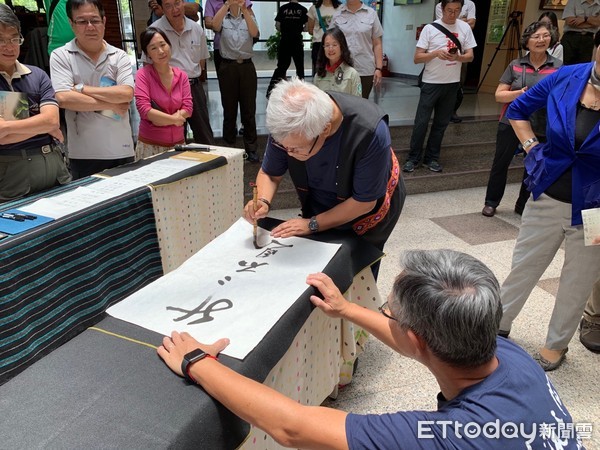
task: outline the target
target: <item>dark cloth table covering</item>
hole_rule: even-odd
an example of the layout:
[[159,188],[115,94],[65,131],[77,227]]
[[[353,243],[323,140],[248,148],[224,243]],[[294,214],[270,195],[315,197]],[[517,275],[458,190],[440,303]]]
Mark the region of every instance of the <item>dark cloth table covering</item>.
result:
[[[6,448],[109,448],[130,449],[173,448],[232,449],[240,445],[249,431],[249,425],[232,414],[197,387],[174,375],[158,357],[155,349],[139,343],[143,342],[156,346],[162,343],[162,335],[111,317],[106,317],[96,327],[85,331],[33,365],[0,388],[0,410],[5,412],[0,420],[0,435]],[[242,361],[226,356],[220,356],[220,361],[240,373],[260,382],[264,381],[270,370],[282,357],[314,308],[308,299],[315,289],[309,287],[275,325],[256,348]],[[382,256],[381,252],[353,235],[328,232],[319,235],[319,240],[344,243],[325,270],[343,291],[350,287],[354,275]],[[275,221],[268,220],[262,226],[269,229]],[[122,337],[107,334],[95,328],[114,333]],[[137,341],[125,340],[122,335]]]
[[[150,188],[144,187],[25,232],[3,239],[0,243],[0,385],[35,361],[100,319],[100,315],[111,305],[160,277],[163,273]],[[91,177],[28,198],[0,205],[0,212],[14,208],[21,208],[37,199],[54,195],[96,182],[98,178]],[[158,182],[165,183],[204,172],[227,164],[226,158],[221,157],[181,172]],[[111,176],[140,167],[153,161],[145,160],[104,172]],[[175,153],[170,152],[157,158],[165,158]]]

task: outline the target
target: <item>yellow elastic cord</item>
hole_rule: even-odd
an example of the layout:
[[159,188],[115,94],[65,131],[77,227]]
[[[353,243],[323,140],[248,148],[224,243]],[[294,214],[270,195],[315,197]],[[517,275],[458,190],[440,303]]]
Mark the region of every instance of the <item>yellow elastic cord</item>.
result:
[[96,327],[90,327],[87,329],[98,331],[114,337],[120,338],[131,342],[155,349],[159,348],[158,347],[154,345],[145,342],[130,338],[126,336],[121,335]]

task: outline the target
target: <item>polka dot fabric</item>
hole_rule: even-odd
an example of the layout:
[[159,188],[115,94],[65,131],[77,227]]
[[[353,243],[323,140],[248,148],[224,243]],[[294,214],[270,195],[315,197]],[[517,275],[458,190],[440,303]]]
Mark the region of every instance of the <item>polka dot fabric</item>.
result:
[[[295,338],[287,352],[266,378],[264,384],[305,405],[320,405],[333,391],[337,392],[337,384],[348,384],[352,377],[352,367],[357,356],[361,353],[368,336],[366,332],[347,321],[329,318],[319,310],[315,309]],[[353,284],[343,296],[348,300],[375,311],[382,303],[370,268],[368,267],[354,277]],[[251,426],[250,433],[240,448],[250,450],[267,450],[283,448],[262,430]]]
[[217,147],[214,153],[225,157],[229,163],[221,167],[165,185],[151,186],[153,206],[156,220],[157,231],[163,268],[165,274],[175,269],[209,242],[224,232],[240,217],[243,207],[243,150],[229,148]]

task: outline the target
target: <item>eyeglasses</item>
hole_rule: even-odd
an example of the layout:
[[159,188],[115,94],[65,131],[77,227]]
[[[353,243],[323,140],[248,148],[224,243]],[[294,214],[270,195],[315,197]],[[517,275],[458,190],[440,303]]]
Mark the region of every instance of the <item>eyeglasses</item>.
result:
[[173,4],[169,4],[165,5],[163,2],[163,7],[162,5],[164,11],[170,11],[175,8],[179,8],[183,3],[181,0],[177,0],[179,1],[175,1]]
[[21,36],[19,37],[8,39],[0,39],[0,47],[4,47],[10,45],[19,46],[23,44],[24,40],[25,39]]
[[532,35],[531,34],[530,39],[537,40],[542,40],[551,39],[551,34],[545,34],[541,35]]
[[88,27],[86,26],[91,25],[94,27],[98,27],[102,25],[103,25],[103,20],[99,18],[94,18],[92,19],[79,19],[73,20],[73,22],[76,26],[81,27]]
[[389,306],[387,301],[377,309],[387,318],[395,321],[398,322],[398,319],[390,315],[387,311],[389,310]]
[[307,153],[305,153],[301,151],[297,148],[288,148],[274,139],[272,139],[272,145],[288,153],[305,155],[306,156],[311,154],[320,136],[321,135],[318,135],[313,142],[311,147],[310,148]]
[[339,48],[339,44],[335,43],[331,43],[333,44],[327,44],[323,46],[325,50],[326,49],[332,49]]

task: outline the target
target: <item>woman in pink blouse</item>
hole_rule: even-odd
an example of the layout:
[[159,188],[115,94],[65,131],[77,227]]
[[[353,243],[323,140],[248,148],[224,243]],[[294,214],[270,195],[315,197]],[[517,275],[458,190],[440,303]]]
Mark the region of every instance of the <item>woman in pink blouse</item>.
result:
[[188,77],[184,71],[169,65],[171,54],[170,42],[166,35],[160,30],[150,27],[143,32],[140,37],[140,45],[149,62],[136,73],[135,92],[136,105],[140,115],[140,123],[138,139],[135,151],[136,161],[165,151],[172,148],[175,144],[184,143],[184,127],[186,119],[192,115],[192,99]]

